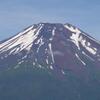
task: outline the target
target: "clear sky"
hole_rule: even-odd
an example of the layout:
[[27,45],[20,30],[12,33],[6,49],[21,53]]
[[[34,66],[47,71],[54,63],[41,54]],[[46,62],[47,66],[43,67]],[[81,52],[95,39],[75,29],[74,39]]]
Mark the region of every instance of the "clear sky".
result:
[[0,0],[0,40],[4,39],[17,33],[28,26],[35,23],[45,22],[62,23],[70,23],[77,26],[87,33],[88,33],[97,39],[100,40],[100,0]]

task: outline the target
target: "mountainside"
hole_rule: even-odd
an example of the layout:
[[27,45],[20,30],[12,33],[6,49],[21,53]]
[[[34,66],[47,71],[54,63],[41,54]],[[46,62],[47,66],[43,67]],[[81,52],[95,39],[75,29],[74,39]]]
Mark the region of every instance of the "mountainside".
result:
[[[55,100],[99,100],[100,98],[99,94],[100,92],[99,85],[100,87],[100,42],[96,40],[78,28],[70,24],[61,24],[57,23],[53,24],[49,23],[41,23],[39,24],[35,24],[25,29],[25,30],[10,38],[0,42],[0,82],[1,80],[0,87],[0,98],[3,100],[42,100]],[[45,93],[47,93],[46,97]],[[22,91],[19,90],[22,89]],[[24,86],[23,84],[24,81]],[[9,85],[12,84],[11,86]],[[7,91],[9,90],[10,92]]]

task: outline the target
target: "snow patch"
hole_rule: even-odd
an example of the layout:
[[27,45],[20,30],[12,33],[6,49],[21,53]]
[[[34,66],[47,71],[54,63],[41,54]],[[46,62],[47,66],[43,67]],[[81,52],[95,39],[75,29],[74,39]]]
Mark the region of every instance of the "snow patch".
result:
[[56,27],[54,27],[54,29],[52,31],[52,36],[56,35],[55,34]]
[[75,33],[77,34],[73,33],[71,37],[69,38],[73,40],[71,41],[74,42],[80,51],[79,43],[79,39],[80,33]]
[[70,27],[67,25],[64,26],[64,27],[71,31],[71,32],[80,34],[82,32],[77,28],[75,28],[71,26]]
[[75,43],[79,50],[80,50],[79,43],[80,39],[79,39],[81,31],[77,28],[75,28],[71,26],[70,27],[67,25],[65,25],[65,29],[66,28],[72,32],[72,36],[69,38],[71,39],[73,43]]
[[18,65],[22,64],[24,61],[23,60],[19,62],[18,61]]
[[[81,43],[83,47],[86,47],[84,48],[92,54],[95,55],[97,53],[97,49],[94,47],[92,47],[90,42],[88,42],[84,39],[85,40],[81,40]],[[86,44],[87,42],[87,46]]]
[[[81,43],[84,48],[89,52],[94,55],[96,55],[97,51],[97,49],[96,48],[92,46],[90,42],[86,41],[87,40],[83,38],[81,34],[80,36],[81,33],[85,35],[86,37],[87,35],[83,33],[77,28],[75,28],[71,26],[70,27],[67,25],[65,25],[65,29],[66,28],[72,32],[72,36],[70,38],[72,41],[78,48],[80,50],[79,42],[80,43]],[[87,36],[90,38],[92,37]]]
[[24,57],[21,58],[23,59],[27,58],[27,56],[26,54]]
[[63,71],[65,70],[61,70],[62,74],[64,75],[67,74]]
[[33,62],[33,66],[35,66],[35,62]]
[[46,63],[49,64],[48,59],[46,59]]
[[15,54],[25,49],[25,50],[29,51],[31,48],[33,44],[33,41],[38,37],[39,33],[39,32],[43,26],[44,25],[42,25],[38,27],[38,30],[34,28],[33,27],[33,26],[21,33],[20,33],[14,37],[5,42],[1,44],[0,45],[0,53],[2,53],[6,51],[11,50],[9,53],[9,55],[13,53]]
[[39,46],[37,50],[37,54],[38,53],[41,46],[45,44],[44,43],[42,37],[39,39]]
[[50,53],[52,58],[53,64],[55,62],[54,59],[53,50],[52,52],[52,47],[51,43],[48,44],[50,51]]
[[89,56],[83,51],[82,50],[82,54],[86,55],[85,56],[93,61],[95,60]]
[[39,64],[38,67],[41,68],[43,67]]
[[52,31],[52,37],[48,40],[52,41],[55,34],[56,27],[54,27],[54,29]]
[[53,66],[50,65],[50,69],[53,70]]
[[78,55],[79,54],[75,54],[75,56],[79,59],[77,60],[81,61],[82,64],[86,66],[86,63],[83,61],[81,59]]

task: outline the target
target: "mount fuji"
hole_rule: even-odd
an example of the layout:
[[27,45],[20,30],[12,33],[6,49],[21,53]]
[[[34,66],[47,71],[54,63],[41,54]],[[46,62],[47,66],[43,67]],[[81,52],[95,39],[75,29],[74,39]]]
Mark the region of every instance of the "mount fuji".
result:
[[100,98],[99,94],[100,92],[100,42],[95,39],[80,29],[70,24],[66,23],[67,24],[53,23],[40,23],[38,24],[34,24],[20,32],[14,36],[11,37],[0,42],[0,99],[3,100],[99,100]]

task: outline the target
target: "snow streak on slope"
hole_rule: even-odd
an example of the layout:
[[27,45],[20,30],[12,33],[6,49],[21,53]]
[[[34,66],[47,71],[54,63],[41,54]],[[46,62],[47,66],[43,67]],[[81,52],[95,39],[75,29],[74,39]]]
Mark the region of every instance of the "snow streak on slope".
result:
[[82,61],[78,54],[75,54],[75,56],[79,59],[77,60],[81,61],[81,62],[85,67],[86,63],[83,61]]
[[54,62],[54,57],[52,49],[52,46],[50,42],[49,45],[50,53],[52,58],[53,64]]
[[[84,33],[79,30],[79,29],[72,26],[65,25],[65,29],[66,27],[70,32],[71,30],[71,34],[72,34],[70,38],[73,43],[77,46],[80,51],[81,47],[80,49],[80,42],[82,46],[89,52],[93,55],[96,55],[97,51],[97,48],[93,46],[92,46],[90,42],[87,41],[89,40],[85,40],[87,39],[82,37],[85,36],[90,38],[92,37],[90,37]],[[93,40],[93,39],[92,38],[92,40]]]
[[[31,48],[33,44],[33,42],[37,37],[39,34],[39,32],[43,26],[44,25],[39,25],[39,27],[37,28],[34,28],[34,26],[32,26],[24,31],[24,32],[19,33],[19,34],[7,41],[1,44],[0,45],[0,53],[2,53],[6,51],[11,50],[9,53],[9,54],[14,53],[15,54],[23,50],[24,50],[24,49],[29,51]],[[37,30],[38,29],[38,32]]]

